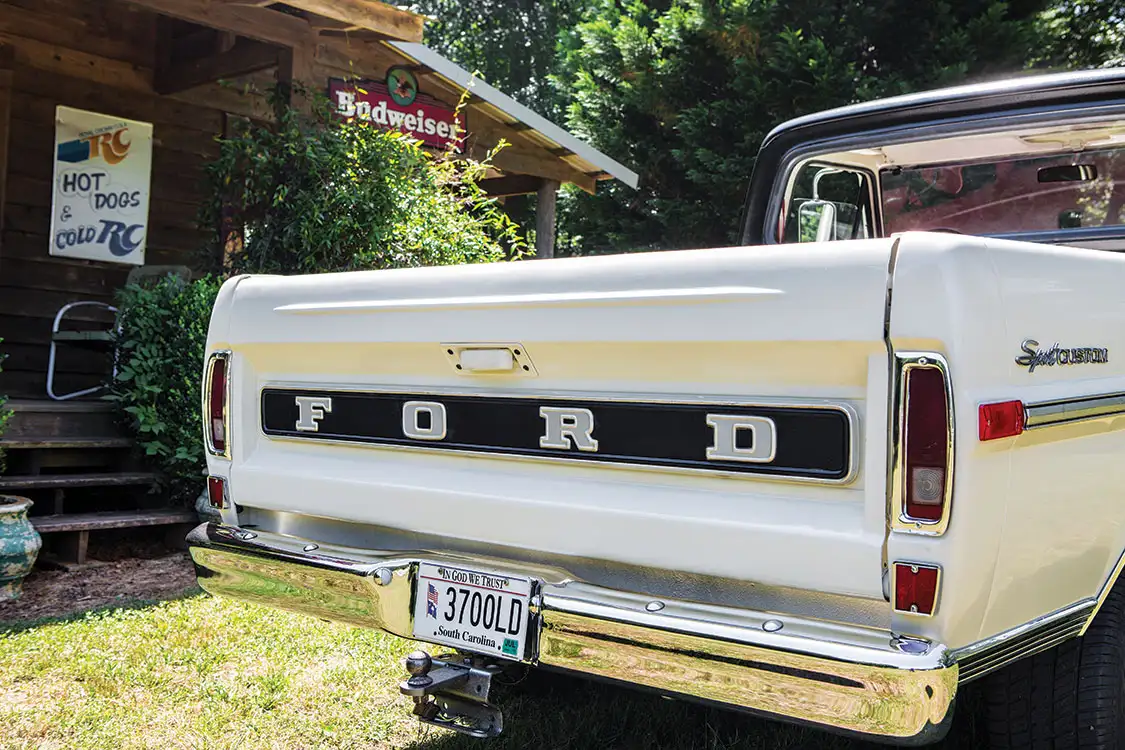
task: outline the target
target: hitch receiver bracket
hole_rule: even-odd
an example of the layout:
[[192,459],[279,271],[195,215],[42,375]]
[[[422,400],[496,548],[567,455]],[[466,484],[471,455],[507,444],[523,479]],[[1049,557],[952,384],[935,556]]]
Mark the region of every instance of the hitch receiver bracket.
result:
[[501,710],[487,701],[493,677],[506,667],[500,662],[471,654],[446,654],[436,658],[422,651],[415,651],[406,657],[405,664],[409,677],[400,684],[400,691],[414,700],[413,712],[422,723],[440,727],[478,738],[496,737],[502,732],[503,722]]

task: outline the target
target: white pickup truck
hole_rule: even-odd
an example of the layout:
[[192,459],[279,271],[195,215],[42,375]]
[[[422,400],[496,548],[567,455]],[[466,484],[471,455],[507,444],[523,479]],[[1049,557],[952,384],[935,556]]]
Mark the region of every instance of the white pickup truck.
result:
[[1125,172],[1125,71],[1099,71],[950,89],[848,107],[788,122],[767,137],[752,181],[743,247],[501,264],[291,277],[245,276],[226,282],[212,314],[203,406],[212,502],[223,520],[196,528],[188,538],[202,587],[213,593],[363,626],[447,647],[448,655],[411,654],[403,687],[421,720],[482,737],[500,733],[503,716],[488,699],[491,677],[513,664],[565,670],[831,730],[908,744],[935,742],[947,732],[960,686],[981,677],[993,747],[1125,747],[1125,582],[1117,584],[1125,549],[1125,255]]

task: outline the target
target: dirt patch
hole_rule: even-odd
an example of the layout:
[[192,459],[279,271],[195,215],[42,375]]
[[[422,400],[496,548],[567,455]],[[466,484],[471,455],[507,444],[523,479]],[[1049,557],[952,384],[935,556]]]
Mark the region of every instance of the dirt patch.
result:
[[127,604],[134,601],[172,598],[196,589],[194,569],[186,552],[168,553],[160,557],[112,559],[108,561],[96,560],[84,567],[66,571],[37,569],[24,581],[22,595],[17,600],[0,602],[0,624],[69,615],[107,606]]

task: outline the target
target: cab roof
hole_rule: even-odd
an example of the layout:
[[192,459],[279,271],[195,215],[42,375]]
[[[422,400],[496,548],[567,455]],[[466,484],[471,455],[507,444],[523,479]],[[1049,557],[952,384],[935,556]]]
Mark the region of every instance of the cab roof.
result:
[[1022,75],[992,82],[958,86],[864,102],[814,113],[787,121],[773,129],[764,140],[757,158],[748,193],[742,244],[756,244],[762,241],[764,215],[776,175],[786,154],[793,148],[807,143],[922,123],[967,119],[992,115],[1106,101],[1125,102],[1125,67],[1041,75]]

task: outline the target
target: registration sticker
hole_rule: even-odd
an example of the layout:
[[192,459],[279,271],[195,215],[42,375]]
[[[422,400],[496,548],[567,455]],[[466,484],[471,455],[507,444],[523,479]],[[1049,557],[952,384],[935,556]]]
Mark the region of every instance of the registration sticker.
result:
[[450,645],[466,651],[518,660],[524,655],[528,627],[531,581],[525,578],[430,563],[420,563],[415,602],[413,635],[418,639]]

